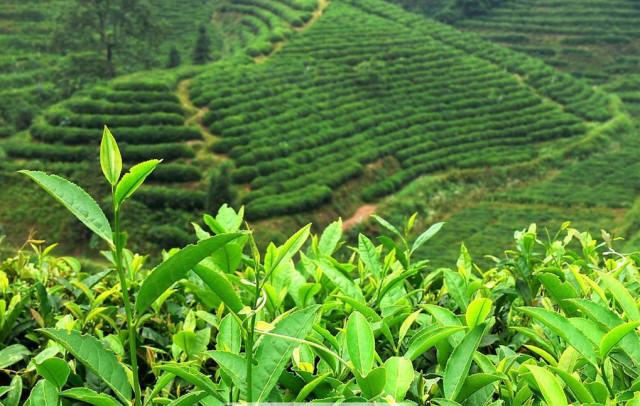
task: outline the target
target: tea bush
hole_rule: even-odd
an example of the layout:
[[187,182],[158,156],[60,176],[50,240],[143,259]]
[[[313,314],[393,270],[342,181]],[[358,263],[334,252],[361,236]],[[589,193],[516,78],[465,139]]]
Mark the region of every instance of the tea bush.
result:
[[96,405],[188,404],[221,405],[231,402],[278,402],[282,401],[363,402],[452,405],[597,404],[638,404],[640,400],[640,309],[637,302],[640,256],[615,251],[616,238],[603,231],[601,241],[564,223],[554,237],[541,238],[534,225],[515,233],[515,246],[488,268],[478,267],[463,244],[458,260],[447,267],[434,267],[418,250],[435,259],[439,253],[429,249],[444,223],[436,223],[415,237],[415,214],[400,228],[376,216],[383,233],[372,240],[361,233],[351,245],[343,241],[341,220],[332,223],[317,236],[307,224],[282,244],[257,248],[251,229],[243,221],[244,210],[235,211],[226,205],[194,226],[197,243],[163,252],[163,262],[151,268],[147,257],[126,250],[126,232],[119,221],[128,201],[160,162],[156,160],[139,163],[122,176],[122,157],[112,134],[105,127],[99,163],[113,193],[111,222],[87,193],[63,178],[36,171],[21,171],[45,189],[103,241],[105,263],[88,267],[75,258],[54,256],[55,247],[34,239],[0,264],[0,366],[9,379],[0,391],[4,405],[71,404],[75,401]]

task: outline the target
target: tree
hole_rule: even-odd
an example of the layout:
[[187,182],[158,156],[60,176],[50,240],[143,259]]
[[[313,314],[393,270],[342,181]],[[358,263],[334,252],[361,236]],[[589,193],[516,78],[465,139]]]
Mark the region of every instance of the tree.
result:
[[175,46],[173,46],[170,51],[168,60],[167,64],[167,68],[174,68],[180,65],[181,63],[181,58],[179,52]]
[[159,45],[160,27],[153,16],[152,9],[147,0],[74,0],[64,14],[63,21],[54,35],[54,46],[60,50],[72,50],[89,51],[96,50],[103,55],[103,64],[104,76],[108,78],[114,77],[116,73],[116,60],[138,61],[148,66],[150,59],[151,51]]
[[198,34],[193,54],[193,64],[204,64],[211,60],[211,41],[205,26],[201,25],[198,30]]
[[207,206],[206,208],[208,212],[213,213],[217,212],[222,205],[226,203],[232,205],[235,199],[235,194],[231,187],[231,180],[229,172],[229,164],[223,164],[213,172],[209,179],[209,185],[207,197]]

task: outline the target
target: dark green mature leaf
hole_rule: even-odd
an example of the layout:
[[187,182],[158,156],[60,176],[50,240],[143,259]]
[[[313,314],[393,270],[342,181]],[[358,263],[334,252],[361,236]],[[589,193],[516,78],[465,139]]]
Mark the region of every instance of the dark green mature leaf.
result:
[[218,392],[218,387],[209,377],[200,372],[185,365],[174,363],[168,363],[156,367],[157,369],[171,373],[190,383],[199,389],[204,391],[209,395],[214,397],[223,402],[225,402],[224,400]]
[[547,404],[555,406],[568,406],[567,400],[562,387],[557,378],[550,372],[544,368],[533,365],[526,365],[533,376]]
[[[240,297],[233,286],[229,281],[226,276],[209,263],[209,258],[206,258],[202,261],[193,267],[193,271],[198,275],[209,289],[232,311],[237,313],[242,309],[243,305]],[[219,234],[222,235],[229,235],[227,234]]]
[[92,231],[112,245],[112,231],[109,223],[105,215],[93,198],[77,185],[63,178],[56,175],[51,175],[38,171],[21,170],[19,172],[29,177],[33,180],[53,197],[62,204],[77,218]]
[[[278,381],[295,348],[300,344],[298,343],[271,335],[264,336],[257,349],[255,355],[256,365],[253,370],[253,384],[252,393],[256,402],[265,401]],[[279,321],[270,333],[277,335],[300,339],[304,339],[312,329],[319,306],[311,306],[304,309],[297,310],[289,314]]]
[[132,389],[129,383],[125,370],[120,362],[113,353],[105,348],[100,341],[93,337],[88,335],[82,335],[76,331],[68,331],[60,329],[47,328],[39,330],[49,338],[55,341],[63,347],[90,370],[107,384],[119,398],[126,402],[131,399]]
[[537,276],[545,287],[546,291],[568,316],[573,316],[577,315],[577,308],[570,301],[566,300],[578,297],[578,293],[568,281],[562,282],[558,276],[550,272],[546,272]]
[[1,350],[0,351],[0,369],[6,368],[28,357],[31,353],[24,345],[20,344],[13,344]]
[[130,168],[128,172],[124,175],[116,187],[114,196],[115,202],[118,206],[122,205],[126,199],[132,196],[145,180],[154,170],[161,161],[161,160],[154,159],[139,163]]
[[87,403],[94,406],[122,406],[122,404],[112,397],[106,394],[102,393],[98,393],[91,389],[82,387],[72,388],[64,391],[60,393],[61,396],[80,401]]
[[188,271],[195,267],[195,266],[218,249],[242,235],[241,233],[230,233],[228,234],[220,234],[210,238],[201,241],[196,244],[187,246],[173,255],[154,269],[147,277],[142,284],[139,290],[135,305],[137,313],[141,314],[167,289],[176,282],[184,278]]
[[445,223],[444,222],[440,222],[432,225],[425,231],[421,235],[417,237],[413,244],[410,252],[413,253],[418,249],[439,232],[442,227]]
[[193,391],[195,392],[188,393],[174,400],[167,405],[172,406],[190,406],[195,405],[203,399],[208,396],[207,392],[203,391]]
[[462,402],[479,390],[501,379],[500,375],[493,374],[481,373],[477,373],[467,377],[464,384],[459,393],[456,399],[458,402]]
[[5,399],[5,406],[18,406],[22,395],[22,391],[23,387],[22,379],[20,375],[15,375],[12,379],[8,388],[7,395]]
[[222,369],[232,381],[235,386],[239,388],[243,397],[246,393],[247,386],[246,377],[246,363],[245,358],[239,355],[224,351],[209,351],[205,353],[214,360]]
[[597,354],[595,346],[580,330],[575,327],[565,318],[557,313],[542,308],[532,307],[521,307],[520,310],[529,315],[547,327],[556,334],[565,340],[568,344],[572,346],[594,365],[597,365]]
[[450,400],[456,399],[468,375],[470,369],[474,354],[479,345],[485,330],[486,324],[480,324],[468,332],[460,343],[454,349],[446,365],[443,377],[443,385],[445,397]]
[[358,240],[358,251],[360,258],[363,262],[367,271],[372,273],[375,278],[378,279],[381,277],[382,270],[381,272],[382,264],[381,266],[379,255],[373,242],[364,235],[359,233]]
[[328,262],[320,260],[322,261],[313,261],[314,264],[319,267],[325,277],[339,289],[344,294],[360,302],[364,303],[364,296],[360,288],[350,279]]
[[111,185],[115,186],[120,177],[122,169],[122,161],[121,154],[115,139],[105,124],[103,131],[103,134],[100,146],[100,162],[102,171],[106,179]]
[[347,322],[346,329],[347,348],[349,356],[356,370],[360,376],[367,376],[371,370],[373,366],[375,355],[375,342],[372,327],[363,315],[358,312],[353,312],[350,316]]
[[617,326],[606,333],[602,339],[599,344],[599,349],[601,359],[602,358],[606,357],[611,350],[628,334],[633,333],[640,325],[640,321],[633,321]]
[[59,392],[55,385],[46,380],[39,380],[33,388],[27,401],[31,406],[59,406]]
[[298,393],[295,398],[295,402],[302,402],[321,384],[332,374],[328,372],[323,374],[316,377],[306,384],[304,386]]
[[36,369],[38,374],[55,385],[60,390],[66,382],[71,371],[69,365],[61,358],[54,357],[44,360],[43,362],[36,365]]

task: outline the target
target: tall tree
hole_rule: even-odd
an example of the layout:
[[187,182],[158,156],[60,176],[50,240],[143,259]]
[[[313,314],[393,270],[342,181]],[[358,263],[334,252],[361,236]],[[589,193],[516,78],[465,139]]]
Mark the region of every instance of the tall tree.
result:
[[235,194],[231,186],[230,172],[229,164],[223,163],[212,173],[209,179],[208,195],[207,197],[206,210],[211,213],[216,213],[221,206],[226,203],[226,204],[233,205],[235,198]]
[[205,26],[201,25],[198,30],[198,34],[193,54],[193,64],[204,64],[211,60],[211,40]]
[[179,66],[181,63],[181,59],[180,54],[176,47],[174,46],[170,49],[169,56],[167,63],[167,68],[173,68]]
[[69,49],[88,51],[95,50],[102,54],[104,63],[104,75],[108,78],[115,76],[116,72],[116,60],[123,60],[134,61],[148,64],[151,52],[159,43],[158,38],[161,32],[160,27],[153,16],[152,9],[147,0],[74,0],[64,14],[63,22],[54,36],[54,46],[62,50]]

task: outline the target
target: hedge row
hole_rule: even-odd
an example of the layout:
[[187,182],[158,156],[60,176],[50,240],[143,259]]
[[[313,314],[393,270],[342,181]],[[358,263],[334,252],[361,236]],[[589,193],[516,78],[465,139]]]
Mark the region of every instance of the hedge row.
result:
[[137,191],[134,199],[141,202],[152,209],[157,209],[170,208],[191,211],[204,209],[207,195],[205,192],[158,186],[147,186]]
[[63,127],[100,129],[105,123],[109,123],[113,127],[130,127],[153,126],[162,126],[167,125],[180,126],[184,124],[184,117],[182,114],[159,112],[150,112],[141,114],[123,115],[107,115],[94,113],[86,114],[81,114],[75,113],[59,108],[49,109],[45,115],[45,118],[50,125]]

